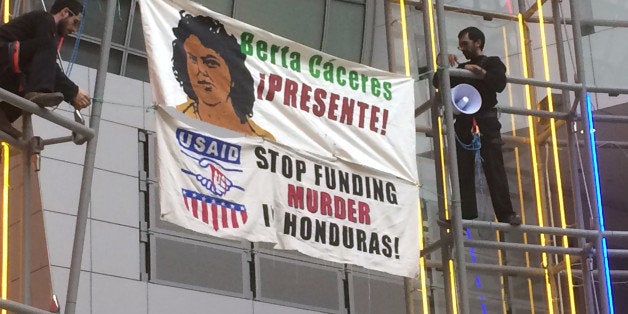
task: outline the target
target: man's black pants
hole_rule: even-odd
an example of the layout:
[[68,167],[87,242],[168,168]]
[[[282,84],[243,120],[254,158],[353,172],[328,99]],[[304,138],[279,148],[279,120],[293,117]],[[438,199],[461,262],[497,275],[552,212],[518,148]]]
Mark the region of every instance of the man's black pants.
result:
[[[501,137],[501,125],[496,116],[495,112],[491,112],[483,117],[475,117],[480,130],[482,165],[489,189],[492,203],[497,219],[502,222],[514,213],[509,193],[509,188],[501,149],[503,144]],[[459,173],[459,182],[461,194],[462,219],[474,219],[478,217],[475,183],[476,179],[475,152],[465,149],[457,140],[457,162]],[[471,143],[473,136],[471,130],[473,125],[471,117],[458,117],[455,122],[455,129],[458,139],[465,144]]]

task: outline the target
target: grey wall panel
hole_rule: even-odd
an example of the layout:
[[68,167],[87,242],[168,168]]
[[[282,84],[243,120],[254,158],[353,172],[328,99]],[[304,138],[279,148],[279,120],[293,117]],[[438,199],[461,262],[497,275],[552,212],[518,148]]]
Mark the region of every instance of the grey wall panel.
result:
[[91,215],[93,219],[100,220],[137,228],[139,223],[138,218],[139,199],[138,188],[138,178],[95,169],[93,181],[91,208]]
[[105,88],[105,95],[103,98],[103,106],[101,119],[114,122],[128,126],[139,128],[143,127],[143,115],[144,111],[143,104],[143,96],[141,92],[143,82],[136,80],[111,74],[108,74],[107,81]]
[[[49,259],[51,266],[65,267],[69,268],[71,259],[72,249],[72,245],[74,237],[75,223],[76,219],[75,216],[44,210],[44,224],[46,232],[46,237],[48,248]],[[90,231],[91,227],[90,220],[88,220],[82,262],[81,270],[91,270],[91,242]]]
[[[73,163],[61,161],[54,159],[42,157],[41,162],[41,169],[39,173],[40,188],[42,201],[42,206],[44,210],[52,211],[65,214],[76,215],[78,204],[78,197],[81,183],[82,173],[82,166]],[[75,145],[73,144],[58,144],[56,146]]]
[[92,220],[91,227],[92,263],[92,269],[94,272],[132,279],[139,279],[140,271],[139,267],[140,263],[139,258],[139,230],[135,228],[131,228],[114,224],[97,221]]
[[175,287],[160,285],[148,283],[148,313],[153,314],[165,314],[180,313],[193,314],[222,313],[245,314],[315,314],[324,312],[300,309],[238,298],[207,293]]
[[254,302],[254,306],[251,313],[254,314],[308,314],[325,313],[319,311],[300,309],[273,304],[261,302]]
[[284,258],[277,257],[265,254],[257,254],[255,258],[257,295],[258,300],[276,302],[280,304],[299,305],[305,305],[314,310],[319,310],[335,312],[340,312],[344,307],[344,300],[341,296],[342,290],[341,269],[313,264],[307,264]]
[[246,314],[251,313],[253,308],[252,301],[233,297],[211,294],[192,290],[149,283],[148,286],[148,313],[153,314],[171,314],[175,313],[196,314],[219,313],[229,313],[233,314],[240,313]]
[[152,89],[150,83],[143,83],[143,93],[144,115],[144,130],[155,132],[155,112],[156,114],[152,97]]
[[138,172],[138,148],[137,129],[135,128],[103,120],[100,124],[100,128],[96,158],[96,167],[98,168],[132,176],[137,176]]
[[145,282],[97,274],[93,274],[91,279],[92,283],[92,299],[93,313],[147,313],[148,306],[146,297],[147,293],[147,285]]

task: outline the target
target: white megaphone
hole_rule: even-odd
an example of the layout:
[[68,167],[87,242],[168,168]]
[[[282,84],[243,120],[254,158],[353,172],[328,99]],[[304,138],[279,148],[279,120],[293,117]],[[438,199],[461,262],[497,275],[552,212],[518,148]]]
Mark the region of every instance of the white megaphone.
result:
[[472,86],[468,84],[460,84],[451,89],[451,99],[454,109],[454,114],[473,114],[477,112],[481,107],[482,99],[480,94],[478,90]]

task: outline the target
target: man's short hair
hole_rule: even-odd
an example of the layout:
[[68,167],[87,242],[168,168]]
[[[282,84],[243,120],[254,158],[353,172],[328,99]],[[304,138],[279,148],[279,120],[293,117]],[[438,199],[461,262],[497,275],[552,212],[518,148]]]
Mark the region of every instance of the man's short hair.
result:
[[52,6],[50,10],[50,14],[55,14],[59,12],[66,7],[75,14],[79,14],[83,12],[83,5],[79,2],[75,0],[56,0]]
[[483,50],[485,42],[485,36],[483,32],[477,28],[475,27],[467,27],[459,32],[458,37],[459,39],[463,37],[466,34],[468,34],[469,39],[475,42],[475,41],[479,40],[481,41],[480,45],[480,49]]

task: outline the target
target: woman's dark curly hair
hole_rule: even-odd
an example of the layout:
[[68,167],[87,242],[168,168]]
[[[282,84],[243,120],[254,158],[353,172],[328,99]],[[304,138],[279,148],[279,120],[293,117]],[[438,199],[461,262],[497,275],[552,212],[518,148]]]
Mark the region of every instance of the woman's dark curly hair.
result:
[[183,46],[186,39],[192,35],[196,35],[204,46],[215,50],[225,61],[230,73],[233,85],[229,94],[235,111],[242,123],[247,122],[247,117],[251,117],[254,100],[254,81],[244,63],[246,56],[241,52],[240,47],[234,36],[227,33],[222,23],[210,17],[204,16],[193,16],[180,11],[181,17],[177,27],[173,28],[173,32],[176,38],[173,42],[173,70],[175,77],[183,88],[186,94],[198,104],[198,98],[192,88],[187,70],[187,56]]

